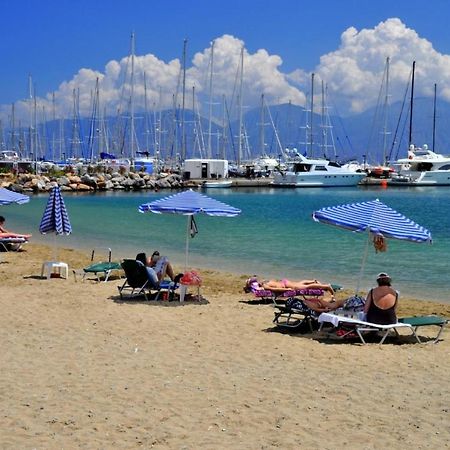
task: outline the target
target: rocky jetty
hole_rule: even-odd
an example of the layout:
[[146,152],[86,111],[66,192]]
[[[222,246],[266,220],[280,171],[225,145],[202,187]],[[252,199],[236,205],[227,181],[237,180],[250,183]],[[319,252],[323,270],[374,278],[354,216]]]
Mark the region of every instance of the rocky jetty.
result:
[[117,171],[113,172],[99,173],[95,172],[82,174],[71,173],[73,172],[54,174],[43,174],[39,175],[27,173],[15,175],[11,173],[5,174],[0,174],[0,186],[8,188],[17,192],[43,192],[50,191],[54,186],[59,185],[61,190],[79,192],[100,191],[119,190],[132,191],[145,190],[178,189],[185,187],[185,183],[179,174],[162,173],[157,175],[150,175],[144,172],[122,171]]

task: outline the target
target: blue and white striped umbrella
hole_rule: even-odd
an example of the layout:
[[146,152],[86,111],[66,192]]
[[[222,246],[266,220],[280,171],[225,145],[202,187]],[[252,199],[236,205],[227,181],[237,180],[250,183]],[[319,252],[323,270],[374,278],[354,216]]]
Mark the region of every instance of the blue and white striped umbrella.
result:
[[431,232],[376,199],[373,201],[362,202],[323,208],[313,213],[312,216],[315,221],[335,226],[355,232],[368,232],[368,237],[367,244],[363,255],[361,268],[355,293],[359,292],[360,285],[368,252],[368,244],[370,240],[370,236],[381,236],[384,238],[390,238],[420,243],[423,242],[432,242]]
[[66,234],[67,235],[71,233],[72,229],[67,212],[64,201],[61,194],[60,188],[57,186],[52,189],[50,193],[44,213],[40,223],[39,230],[42,234],[51,233],[58,235]]
[[432,242],[431,233],[426,229],[376,199],[372,201],[340,205],[321,209],[313,213],[313,219],[318,222],[326,223],[335,226],[357,232],[362,232],[367,231],[375,235],[391,238],[416,242]]
[[0,205],[6,205],[14,203],[19,204],[23,204],[29,202],[30,199],[29,196],[14,192],[4,188],[0,188]]
[[194,191],[190,189],[149,203],[140,205],[139,210],[140,213],[151,212],[161,214],[165,213],[170,214],[180,214],[188,216],[186,239],[185,270],[187,269],[188,263],[189,241],[189,236],[193,236],[198,232],[197,227],[193,219],[193,214],[205,214],[211,216],[233,217],[240,214],[241,210],[226,204],[207,196]]
[[149,203],[140,205],[138,210],[141,212],[165,213],[191,215],[201,213],[211,216],[221,216],[232,217],[240,214],[241,210],[233,207],[207,196],[194,191],[191,189]]

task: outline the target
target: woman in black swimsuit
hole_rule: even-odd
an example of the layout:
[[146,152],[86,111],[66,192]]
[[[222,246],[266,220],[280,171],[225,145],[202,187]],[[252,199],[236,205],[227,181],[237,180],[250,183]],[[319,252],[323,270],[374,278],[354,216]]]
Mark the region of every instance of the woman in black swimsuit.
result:
[[366,318],[367,322],[386,325],[397,322],[396,310],[398,297],[398,293],[391,286],[391,278],[385,273],[380,273],[377,277],[377,287],[370,290],[367,296],[364,311],[366,314]]

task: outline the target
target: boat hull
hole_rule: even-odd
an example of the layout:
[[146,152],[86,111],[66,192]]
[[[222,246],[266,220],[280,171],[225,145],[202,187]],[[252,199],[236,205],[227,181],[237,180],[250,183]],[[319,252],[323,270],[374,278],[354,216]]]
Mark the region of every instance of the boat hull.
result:
[[303,174],[288,174],[276,176],[272,184],[272,185],[278,187],[290,187],[294,188],[311,187],[349,187],[358,185],[362,179],[366,176],[364,173],[352,173],[338,174],[334,173],[324,174],[317,174],[313,173]]
[[215,182],[211,181],[212,182],[203,182],[201,187],[204,188],[230,188],[232,185],[232,181],[219,181]]

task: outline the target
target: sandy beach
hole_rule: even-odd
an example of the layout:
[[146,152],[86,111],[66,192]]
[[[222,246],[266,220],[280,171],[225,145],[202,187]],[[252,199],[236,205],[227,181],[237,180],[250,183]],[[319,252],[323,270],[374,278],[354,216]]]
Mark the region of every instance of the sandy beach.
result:
[[[306,335],[281,333],[272,325],[273,309],[270,305],[251,303],[242,290],[247,273],[239,277],[218,271],[198,269],[204,281],[202,302],[120,302],[118,295],[118,278],[99,284],[93,278],[82,282],[72,275],[72,269],[80,269],[88,264],[90,255],[70,249],[60,250],[60,259],[70,265],[70,279],[41,279],[41,262],[51,259],[51,248],[30,243],[23,253],[0,253],[1,297],[0,335],[2,343],[0,389],[0,449],[120,448],[221,449],[334,449],[343,447],[359,449],[399,448],[440,449],[450,447],[450,385],[448,381],[450,366],[450,332],[446,329],[439,344],[417,344],[405,339],[400,344],[364,345]],[[438,314],[450,318],[450,305],[400,298],[399,315]]]

